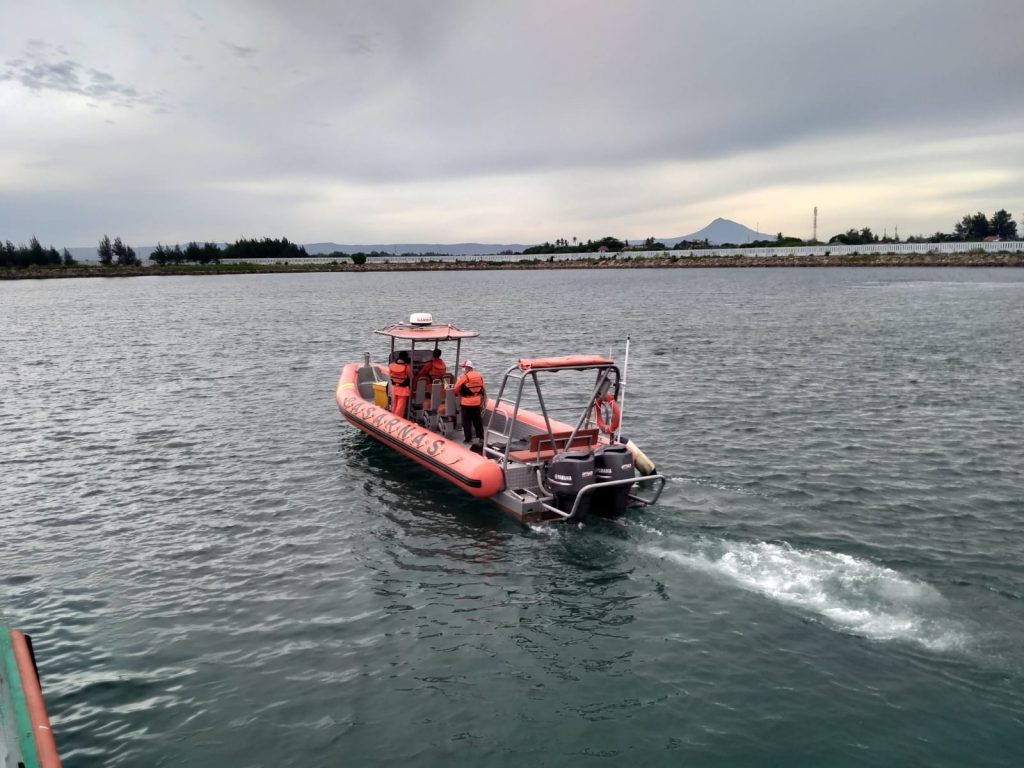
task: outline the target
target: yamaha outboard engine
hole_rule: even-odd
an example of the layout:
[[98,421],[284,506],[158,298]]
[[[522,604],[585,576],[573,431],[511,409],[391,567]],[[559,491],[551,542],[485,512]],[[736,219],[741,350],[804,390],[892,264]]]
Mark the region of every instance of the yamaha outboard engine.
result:
[[[633,456],[625,445],[615,444],[599,447],[594,453],[595,472],[597,483],[601,483],[616,480],[631,479],[635,477]],[[626,483],[606,489],[597,489],[592,493],[593,499],[592,505],[594,513],[610,516],[619,516],[627,509],[629,492],[632,486]]]
[[[546,469],[546,483],[555,498],[555,506],[563,512],[570,512],[581,490],[594,483],[594,455],[588,451],[566,451],[555,456]],[[576,519],[582,519],[590,509],[591,494],[586,494],[577,509]]]

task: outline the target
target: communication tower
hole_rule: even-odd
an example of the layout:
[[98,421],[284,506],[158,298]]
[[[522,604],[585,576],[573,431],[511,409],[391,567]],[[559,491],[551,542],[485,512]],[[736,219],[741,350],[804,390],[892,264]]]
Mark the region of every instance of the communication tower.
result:
[[817,224],[818,210],[817,206],[814,206],[813,213],[813,227],[812,242],[817,242]]

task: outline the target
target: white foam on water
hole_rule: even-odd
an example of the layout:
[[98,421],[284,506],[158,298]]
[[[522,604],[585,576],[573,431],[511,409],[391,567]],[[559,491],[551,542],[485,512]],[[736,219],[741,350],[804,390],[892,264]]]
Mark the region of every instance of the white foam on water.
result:
[[646,552],[689,568],[725,578],[745,589],[781,603],[823,617],[835,628],[876,640],[899,640],[913,642],[929,649],[942,651],[962,649],[969,639],[965,630],[943,614],[946,600],[930,585],[907,577],[891,569],[849,555],[819,550],[798,550],[784,543],[707,541],[690,543],[688,550],[652,546],[644,547]]
[[556,535],[558,532],[557,527],[548,523],[544,524],[538,523],[527,523],[527,528],[533,533],[541,536],[550,538]]

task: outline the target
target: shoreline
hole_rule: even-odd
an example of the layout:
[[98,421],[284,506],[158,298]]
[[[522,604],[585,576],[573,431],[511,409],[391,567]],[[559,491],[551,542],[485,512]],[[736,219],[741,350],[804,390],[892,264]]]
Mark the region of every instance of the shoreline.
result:
[[857,255],[812,256],[710,257],[692,256],[673,258],[627,257],[548,261],[500,262],[472,261],[360,264],[347,263],[329,264],[248,264],[183,265],[128,267],[89,265],[12,268],[0,269],[0,280],[205,275],[260,274],[322,272],[356,272],[461,271],[508,270],[735,268],[860,267],[1024,267],[1024,253],[871,254]]

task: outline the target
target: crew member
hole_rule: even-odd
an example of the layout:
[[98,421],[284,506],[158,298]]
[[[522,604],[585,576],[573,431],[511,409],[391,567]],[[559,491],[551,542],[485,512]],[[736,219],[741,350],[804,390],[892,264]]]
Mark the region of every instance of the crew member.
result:
[[446,366],[441,357],[442,353],[440,349],[434,349],[432,359],[426,362],[415,376],[414,385],[422,378],[426,378],[430,382],[436,381],[442,379],[446,372]]
[[467,444],[473,443],[473,435],[474,429],[480,441],[480,450],[482,454],[483,429],[481,412],[483,403],[486,399],[486,393],[482,376],[475,370],[471,361],[467,359],[462,361],[459,367],[465,371],[455,383],[454,388],[460,399],[464,436]]
[[409,354],[403,350],[398,353],[396,360],[390,364],[389,371],[391,383],[391,391],[392,403],[391,412],[400,417],[405,418],[407,405],[410,394],[410,388],[411,368]]
[[442,380],[446,373],[446,366],[441,357],[442,351],[438,348],[434,348],[432,359],[425,363],[415,377],[413,381],[413,389],[414,391],[420,379],[426,379],[427,383],[427,392],[422,406],[429,411],[431,404],[431,394],[433,382]]

